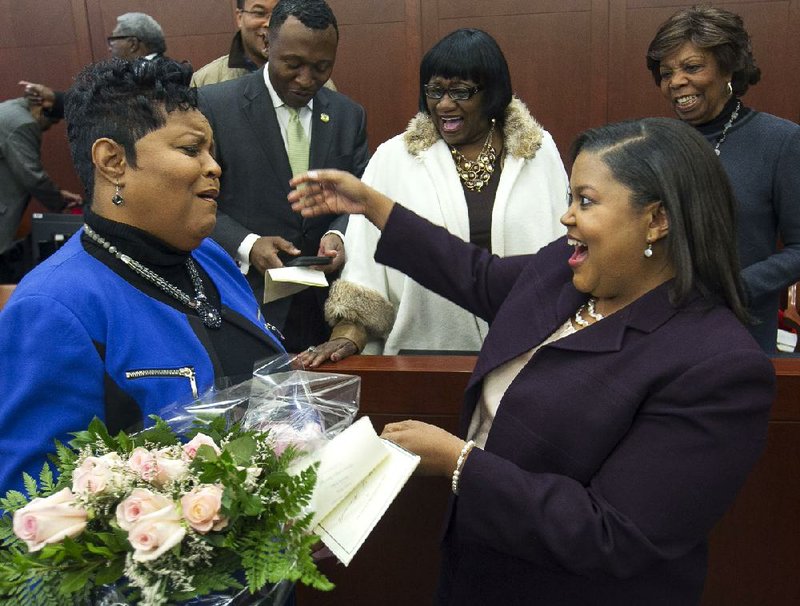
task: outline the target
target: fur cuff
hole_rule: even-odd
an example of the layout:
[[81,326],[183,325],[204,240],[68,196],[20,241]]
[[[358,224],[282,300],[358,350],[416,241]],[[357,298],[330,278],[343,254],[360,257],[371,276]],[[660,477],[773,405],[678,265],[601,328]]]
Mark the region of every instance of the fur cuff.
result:
[[340,322],[349,322],[363,326],[371,338],[384,338],[390,331],[394,323],[395,311],[392,304],[376,291],[352,282],[337,279],[331,287],[325,306],[325,319],[329,325],[334,326]]

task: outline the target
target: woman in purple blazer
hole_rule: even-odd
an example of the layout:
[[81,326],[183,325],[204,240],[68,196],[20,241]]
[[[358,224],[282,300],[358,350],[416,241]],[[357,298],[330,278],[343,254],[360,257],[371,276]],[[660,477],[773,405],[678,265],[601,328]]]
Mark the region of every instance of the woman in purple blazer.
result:
[[446,477],[454,492],[444,537],[438,604],[633,605],[686,605],[699,603],[706,571],[707,534],[728,507],[763,448],[775,381],[772,365],[741,323],[746,321],[735,246],[734,200],[726,175],[713,151],[694,129],[673,119],[654,118],[605,126],[581,134],[573,147],[570,203],[562,219],[569,234],[533,255],[499,259],[422,220],[347,174],[318,170],[294,180],[308,186],[289,195],[295,209],[306,215],[334,212],[362,213],[383,231],[375,257],[490,322],[490,327],[465,395],[460,437],[416,420],[387,425],[384,436],[422,456],[421,472]]

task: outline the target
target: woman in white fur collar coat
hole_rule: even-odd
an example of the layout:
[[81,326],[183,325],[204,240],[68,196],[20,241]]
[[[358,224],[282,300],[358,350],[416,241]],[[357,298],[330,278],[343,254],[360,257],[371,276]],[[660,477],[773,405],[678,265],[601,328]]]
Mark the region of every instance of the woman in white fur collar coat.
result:
[[[405,132],[380,145],[366,169],[363,181],[408,208],[464,239],[485,247],[500,256],[532,253],[564,233],[559,220],[566,207],[568,179],[552,136],[537,123],[520,100],[513,97],[508,67],[500,48],[488,33],[474,29],[460,29],[444,37],[424,56],[420,68],[420,112],[410,122]],[[489,327],[480,319],[431,292],[404,275],[373,261],[379,231],[361,216],[351,216],[345,239],[347,259],[341,278],[332,286],[325,310],[327,320],[334,328],[330,341],[302,353],[301,360],[310,368],[328,360],[337,361],[357,352],[392,355],[407,351],[478,352]]]

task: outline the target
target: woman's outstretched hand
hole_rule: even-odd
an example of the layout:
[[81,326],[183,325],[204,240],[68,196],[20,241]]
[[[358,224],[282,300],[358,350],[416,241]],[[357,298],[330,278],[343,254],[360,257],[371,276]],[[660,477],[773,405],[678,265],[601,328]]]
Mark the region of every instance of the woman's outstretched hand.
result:
[[320,169],[301,174],[291,180],[290,185],[294,188],[288,197],[292,209],[307,218],[326,214],[363,214],[380,229],[383,228],[394,204],[391,200],[365,184],[358,178],[347,172],[330,169]]

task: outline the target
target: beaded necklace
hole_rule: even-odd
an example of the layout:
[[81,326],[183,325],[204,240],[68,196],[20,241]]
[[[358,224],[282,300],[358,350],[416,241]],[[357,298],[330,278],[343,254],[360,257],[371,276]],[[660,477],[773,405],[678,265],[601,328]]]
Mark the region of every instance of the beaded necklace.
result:
[[88,225],[84,224],[84,231],[89,238],[132,270],[164,292],[198,313],[204,325],[210,328],[220,328],[222,323],[221,313],[208,302],[204,290],[202,280],[191,257],[187,257],[185,264],[195,291],[194,298],[166,280],[158,274],[120,251],[108,241],[97,233]]
[[602,320],[604,316],[596,311],[595,304],[596,306],[596,299],[592,297],[578,309],[574,317],[575,323],[581,327],[586,327],[591,324],[583,317],[583,310],[585,309],[588,314],[593,320],[598,321]]
[[742,105],[740,100],[737,100],[737,104],[729,119],[724,126],[721,135],[717,141],[715,145],[714,150],[717,156],[721,155],[720,154],[720,146],[724,141],[730,128],[738,117]]

